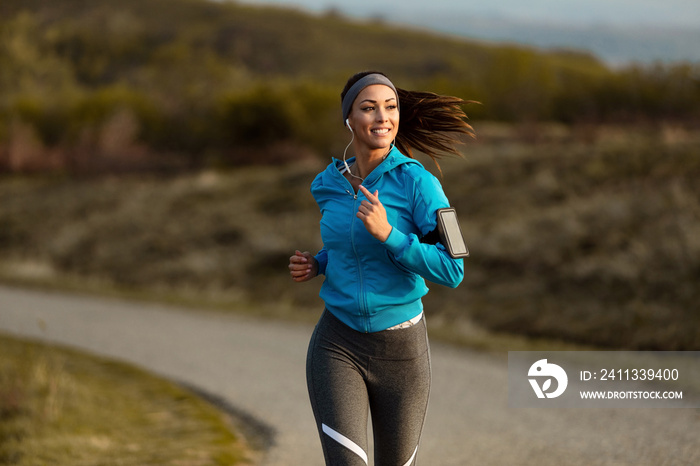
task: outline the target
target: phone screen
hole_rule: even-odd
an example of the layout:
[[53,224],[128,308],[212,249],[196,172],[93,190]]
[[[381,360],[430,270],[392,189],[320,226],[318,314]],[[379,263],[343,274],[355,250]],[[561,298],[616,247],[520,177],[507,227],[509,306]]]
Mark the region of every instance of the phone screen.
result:
[[442,221],[446,240],[449,244],[446,245],[450,250],[453,256],[469,256],[469,251],[464,241],[455,211],[451,209],[441,210],[440,214]]

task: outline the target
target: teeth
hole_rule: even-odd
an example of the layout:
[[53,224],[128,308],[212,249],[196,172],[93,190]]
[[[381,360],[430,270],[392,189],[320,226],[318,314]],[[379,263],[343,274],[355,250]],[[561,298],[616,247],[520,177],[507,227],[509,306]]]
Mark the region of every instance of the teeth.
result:
[[372,130],[373,133],[381,134],[385,134],[389,132],[389,130],[387,129],[378,129],[376,130]]

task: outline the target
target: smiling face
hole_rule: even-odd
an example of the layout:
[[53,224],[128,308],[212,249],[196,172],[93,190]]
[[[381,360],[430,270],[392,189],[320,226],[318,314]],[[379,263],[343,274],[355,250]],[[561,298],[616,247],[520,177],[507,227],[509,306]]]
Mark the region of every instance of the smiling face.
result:
[[399,114],[396,95],[390,87],[378,83],[364,88],[358,95],[353,104],[348,119],[355,136],[356,143],[362,148],[368,150],[387,149],[395,139],[399,125]]

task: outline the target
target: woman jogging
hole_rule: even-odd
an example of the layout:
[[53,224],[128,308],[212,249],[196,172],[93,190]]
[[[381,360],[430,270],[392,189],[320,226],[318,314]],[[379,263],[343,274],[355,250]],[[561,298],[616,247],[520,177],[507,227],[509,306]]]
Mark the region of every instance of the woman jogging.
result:
[[[444,152],[457,153],[454,145],[461,134],[472,134],[459,105],[466,103],[457,98],[397,89],[383,73],[363,72],[351,77],[341,94],[343,120],[353,136],[340,161],[336,159],[312,181],[311,191],[323,214],[320,224],[323,247],[316,255],[298,251],[290,258],[289,268],[293,281],[304,282],[321,274],[326,276],[319,295],[325,301],[325,309],[313,333],[307,355],[307,382],[312,407],[318,428],[327,465],[367,465],[367,426],[369,410],[373,422],[375,463],[384,466],[414,466],[428,403],[431,376],[429,347],[421,298],[428,292],[424,279],[454,288],[463,280],[463,259],[453,259],[441,242],[424,241],[436,229],[438,209],[449,207],[449,203],[438,180],[411,156],[413,150],[419,150],[434,159]],[[345,157],[351,145],[355,157]]]

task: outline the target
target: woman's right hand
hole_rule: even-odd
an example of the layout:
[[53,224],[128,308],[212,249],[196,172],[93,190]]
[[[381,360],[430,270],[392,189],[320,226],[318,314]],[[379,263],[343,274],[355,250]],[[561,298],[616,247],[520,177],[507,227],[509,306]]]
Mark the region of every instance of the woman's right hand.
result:
[[297,282],[302,282],[310,280],[318,275],[318,263],[314,257],[307,251],[303,252],[296,250],[294,255],[290,257],[289,266],[290,274],[293,280]]

